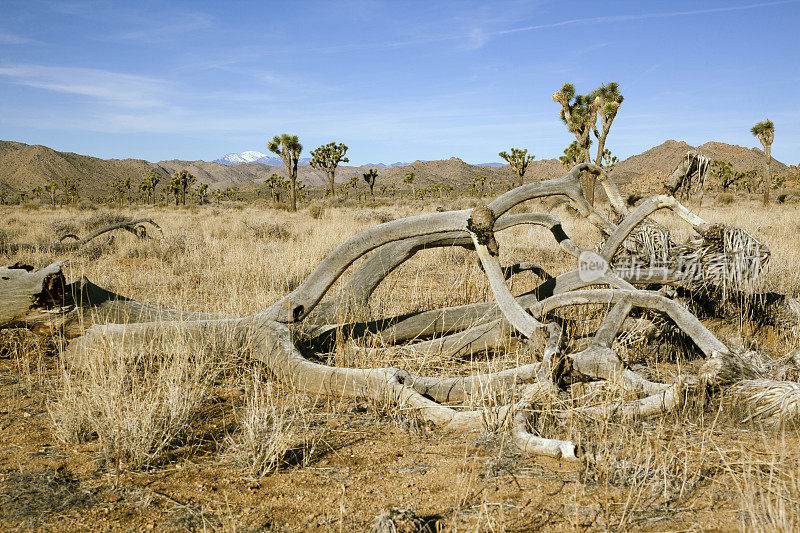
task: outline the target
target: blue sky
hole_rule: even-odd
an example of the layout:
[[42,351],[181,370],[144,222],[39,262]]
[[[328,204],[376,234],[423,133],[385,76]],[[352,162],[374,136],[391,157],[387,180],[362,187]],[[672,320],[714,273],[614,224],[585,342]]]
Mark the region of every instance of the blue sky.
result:
[[306,151],[333,140],[348,144],[351,163],[408,161],[459,157],[469,162],[497,161],[499,150],[522,146],[540,158],[557,157],[572,138],[557,116],[558,107],[550,97],[565,81],[573,82],[579,92],[588,92],[605,82],[618,81],[625,99],[606,146],[623,158],[672,138],[696,145],[711,140],[760,147],[748,129],[766,117],[775,123],[774,157],[792,165],[800,162],[800,3],[796,1],[661,2],[467,1],[205,2],[111,2],[0,0],[0,138],[102,157],[135,157],[154,161],[173,158],[210,160],[229,152],[266,149],[266,140],[283,131],[299,135]]

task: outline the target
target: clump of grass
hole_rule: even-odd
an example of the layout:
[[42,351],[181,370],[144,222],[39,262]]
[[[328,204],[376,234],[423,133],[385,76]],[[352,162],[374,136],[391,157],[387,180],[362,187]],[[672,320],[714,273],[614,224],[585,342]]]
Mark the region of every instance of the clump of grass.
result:
[[719,193],[715,199],[715,203],[719,205],[729,205],[733,203],[735,199],[733,193],[723,192]]
[[278,240],[282,241],[291,239],[293,237],[293,233],[288,224],[284,222],[254,222],[246,224],[248,229],[256,239],[263,240]]
[[379,224],[389,222],[395,220],[395,216],[388,212],[380,210],[373,210],[369,211],[358,211],[353,215],[353,219],[359,222],[377,223]]
[[189,442],[192,435],[193,423],[215,375],[215,365],[208,350],[200,349],[179,336],[166,341],[160,338],[148,346],[127,346],[104,339],[87,348],[85,356],[65,366],[61,389],[48,407],[56,437],[61,441],[73,443],[97,439],[101,445],[106,462],[133,469],[142,469],[164,462],[170,451]]
[[184,256],[187,249],[187,239],[185,235],[177,234],[171,234],[162,239],[150,239],[129,241],[126,246],[121,247],[119,254],[123,257],[131,259],[141,259],[150,257],[158,259],[162,261],[174,261]]
[[264,382],[260,372],[255,372],[246,389],[244,405],[238,414],[237,419],[240,431],[234,435],[228,436],[226,440],[227,448],[226,455],[234,464],[243,469],[251,476],[258,477],[267,476],[283,465],[294,461],[299,442],[302,451],[307,434],[300,434],[298,422],[302,415],[301,409],[295,406],[284,407],[275,402],[273,387],[269,382]]
[[314,219],[320,219],[323,217],[325,210],[323,206],[319,204],[315,203],[309,206],[308,211],[310,216]]

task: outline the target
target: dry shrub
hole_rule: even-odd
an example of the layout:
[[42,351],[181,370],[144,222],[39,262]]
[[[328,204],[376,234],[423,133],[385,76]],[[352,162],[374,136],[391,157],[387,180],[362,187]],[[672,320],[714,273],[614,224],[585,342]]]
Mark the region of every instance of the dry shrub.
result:
[[371,211],[359,211],[353,215],[353,219],[359,222],[377,223],[379,224],[393,221],[395,218],[392,214],[384,211],[376,210]]
[[294,235],[288,223],[282,222],[254,222],[252,223],[247,223],[246,226],[248,230],[256,239],[263,240],[276,240],[283,241],[291,239]]
[[120,222],[133,220],[133,218],[118,212],[110,211],[99,211],[87,217],[82,221],[83,229],[86,230],[92,230]]
[[61,236],[67,234],[80,234],[84,225],[79,221],[72,218],[66,219],[59,219],[51,221],[49,225],[57,236]]
[[309,205],[308,209],[310,216],[314,219],[321,219],[323,216],[325,211],[323,206],[317,203]]
[[177,234],[173,234],[161,239],[154,238],[142,240],[138,239],[121,248],[120,252],[120,256],[130,259],[155,258],[163,261],[171,261],[184,256],[187,249],[187,238],[183,235]]
[[13,243],[14,241],[14,236],[15,232],[8,230],[4,229],[0,229],[0,244]]
[[[84,356],[65,365],[61,389],[48,407],[56,437],[61,441],[74,443],[98,438],[106,462],[134,469],[140,469],[164,462],[169,451],[191,440],[194,420],[218,369],[210,355],[214,347],[199,343],[191,343],[179,335],[168,339],[157,339],[149,346],[134,345],[126,346],[104,338],[87,347]],[[175,334],[165,329],[164,335]]]
[[719,193],[715,199],[715,203],[719,205],[729,205],[733,203],[735,198],[733,194],[727,192]]
[[237,415],[237,420],[240,431],[226,438],[227,449],[226,455],[234,464],[243,469],[251,476],[267,476],[283,465],[303,460],[302,458],[310,456],[314,442],[307,431],[299,431],[302,420],[302,408],[293,402],[286,406],[279,406],[275,401],[275,394],[270,383],[265,383],[260,372],[256,372],[248,383],[243,407]]

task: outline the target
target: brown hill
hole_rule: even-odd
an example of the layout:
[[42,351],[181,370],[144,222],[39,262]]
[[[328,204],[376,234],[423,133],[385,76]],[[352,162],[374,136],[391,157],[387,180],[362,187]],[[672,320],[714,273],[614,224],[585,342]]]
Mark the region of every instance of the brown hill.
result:
[[21,143],[0,140],[0,188],[5,191],[20,192],[30,192],[34,187],[43,186],[50,181],[57,181],[63,178],[80,179],[80,191],[84,194],[94,194],[107,191],[109,182],[116,177],[133,177],[134,181],[148,174],[155,167],[146,161],[133,159],[118,160],[114,159],[107,160],[65,152],[60,152],[41,145],[28,145]]
[[[42,146],[9,141],[0,141],[0,191],[15,193],[30,192],[33,188],[64,177],[81,179],[80,188],[82,195],[107,194],[111,180],[117,177],[131,177],[135,188],[139,180],[154,170],[166,177],[185,168],[214,190],[234,186],[245,189],[260,185],[273,173],[286,176],[285,167],[257,163],[226,165],[211,162],[174,160],[155,163],[134,159],[108,160],[66,152],[61,152]],[[732,163],[734,170],[762,169],[764,152],[756,148],[751,149],[717,142],[709,142],[695,148],[684,142],[669,140],[651,149],[620,162],[614,170],[614,176],[624,190],[659,191],[662,180],[672,171],[689,150],[697,150],[712,159],[722,159]],[[415,187],[421,188],[433,183],[446,183],[458,188],[467,187],[475,175],[485,175],[490,180],[494,180],[496,189],[500,191],[516,181],[516,176],[507,165],[502,167],[474,166],[454,157],[447,160],[417,161],[405,166],[379,169],[378,185],[394,185],[404,187],[402,180],[407,172],[415,172]],[[526,181],[559,177],[566,171],[557,159],[534,160],[526,175]],[[309,187],[327,187],[327,179],[324,173],[303,164],[298,170],[299,178]],[[346,182],[355,175],[360,177],[370,166],[340,166],[335,180],[340,183]],[[790,168],[773,158],[773,170],[778,175],[791,173]]]
[[[698,147],[694,147],[682,141],[668,140],[663,143],[642,153],[628,158],[617,165],[613,172],[613,176],[623,189],[646,191],[660,191],[662,180],[670,174],[690,150],[697,151],[712,160],[723,160],[731,163],[734,170],[743,171],[755,169],[763,173],[764,157],[763,151],[756,148],[750,149],[740,146],[717,142],[708,142]],[[790,172],[789,167],[772,157],[772,170],[775,175],[784,175]]]

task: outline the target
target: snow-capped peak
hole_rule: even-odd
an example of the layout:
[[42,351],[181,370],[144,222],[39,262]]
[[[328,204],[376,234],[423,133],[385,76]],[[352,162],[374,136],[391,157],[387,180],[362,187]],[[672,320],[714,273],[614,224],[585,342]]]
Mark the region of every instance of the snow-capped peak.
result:
[[256,151],[246,151],[239,153],[230,153],[225,155],[220,158],[215,160],[215,162],[232,165],[242,163],[251,163],[267,157],[267,155]]

